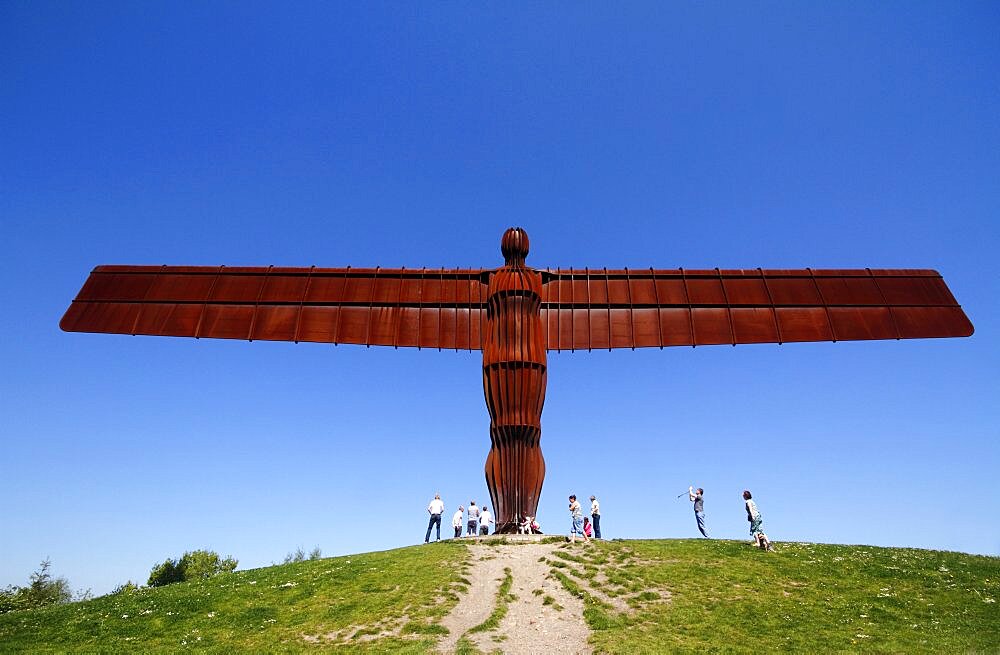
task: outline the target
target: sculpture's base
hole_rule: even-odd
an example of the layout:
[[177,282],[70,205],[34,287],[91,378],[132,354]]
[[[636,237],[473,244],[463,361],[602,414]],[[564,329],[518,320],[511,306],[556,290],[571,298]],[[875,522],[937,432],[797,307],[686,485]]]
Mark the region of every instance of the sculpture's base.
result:
[[[512,523],[498,524],[493,534],[503,535],[520,534],[520,527],[517,523],[511,522]],[[531,534],[540,535],[544,534],[540,531],[535,531]],[[523,535],[527,537],[531,535]]]
[[496,542],[507,543],[539,543],[548,540],[563,538],[558,535],[554,535],[534,534],[530,535],[518,534],[501,534],[495,533],[487,536],[473,536],[459,538],[464,541],[469,540],[488,544]]

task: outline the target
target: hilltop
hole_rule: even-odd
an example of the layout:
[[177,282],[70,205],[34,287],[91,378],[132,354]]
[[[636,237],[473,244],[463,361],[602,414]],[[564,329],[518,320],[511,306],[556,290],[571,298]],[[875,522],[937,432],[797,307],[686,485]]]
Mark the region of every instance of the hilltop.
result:
[[[0,648],[4,652],[274,652],[425,653],[442,649],[462,653],[505,651],[587,652],[632,653],[774,650],[918,652],[1000,652],[1000,558],[925,550],[780,542],[775,553],[763,553],[742,542],[714,540],[646,540],[567,544],[555,538],[525,545],[501,537],[477,543],[462,540],[233,572],[208,579],[0,616]],[[563,646],[541,648],[547,640]]]

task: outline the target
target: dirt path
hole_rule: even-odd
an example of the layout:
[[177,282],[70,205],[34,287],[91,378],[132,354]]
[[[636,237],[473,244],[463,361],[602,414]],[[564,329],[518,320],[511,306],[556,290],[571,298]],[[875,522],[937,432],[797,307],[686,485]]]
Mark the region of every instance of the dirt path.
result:
[[[453,653],[459,639],[465,635],[481,652],[490,653],[497,649],[512,655],[543,653],[550,655],[590,654],[591,650],[587,642],[589,631],[584,621],[582,600],[568,593],[557,580],[548,578],[550,567],[541,560],[551,554],[557,545],[551,544],[526,543],[518,545],[470,545],[471,567],[467,577],[472,584],[453,611],[440,623],[449,629],[449,636],[438,645],[441,652]],[[495,630],[485,632],[467,632],[488,619],[496,606],[498,591],[508,568],[514,581],[510,590],[515,599],[508,601],[508,611]]]

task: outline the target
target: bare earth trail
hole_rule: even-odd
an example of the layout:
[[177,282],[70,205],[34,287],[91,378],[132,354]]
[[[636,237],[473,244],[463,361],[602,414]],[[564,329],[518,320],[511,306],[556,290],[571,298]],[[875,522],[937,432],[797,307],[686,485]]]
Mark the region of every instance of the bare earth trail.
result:
[[[592,650],[587,642],[590,633],[583,617],[583,601],[565,590],[560,582],[550,576],[550,565],[545,563],[558,544],[524,543],[519,545],[490,544],[470,544],[470,567],[465,577],[472,582],[467,593],[462,595],[457,606],[440,624],[449,629],[449,636],[440,642],[439,650],[444,653],[454,653],[458,640],[464,636],[482,652],[489,653],[497,650],[514,655],[541,653],[548,655],[590,654]],[[513,581],[510,591],[514,598],[509,600],[507,613],[494,630],[473,633],[467,632],[489,618],[497,604],[497,593],[506,575],[505,569],[510,569]]]

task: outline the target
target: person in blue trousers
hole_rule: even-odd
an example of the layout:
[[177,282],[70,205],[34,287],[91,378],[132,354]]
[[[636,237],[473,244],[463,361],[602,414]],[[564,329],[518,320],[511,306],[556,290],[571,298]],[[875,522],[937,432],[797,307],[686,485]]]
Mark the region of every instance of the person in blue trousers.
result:
[[693,506],[698,528],[701,533],[705,538],[709,538],[705,525],[704,502],[703,495],[705,491],[701,488],[695,489],[689,485],[689,498],[694,504]]
[[440,542],[441,522],[441,516],[444,510],[444,505],[440,498],[440,494],[435,494],[435,496],[428,506],[427,510],[430,515],[429,521],[425,537],[425,543],[429,543],[432,527],[436,525],[436,540]]

